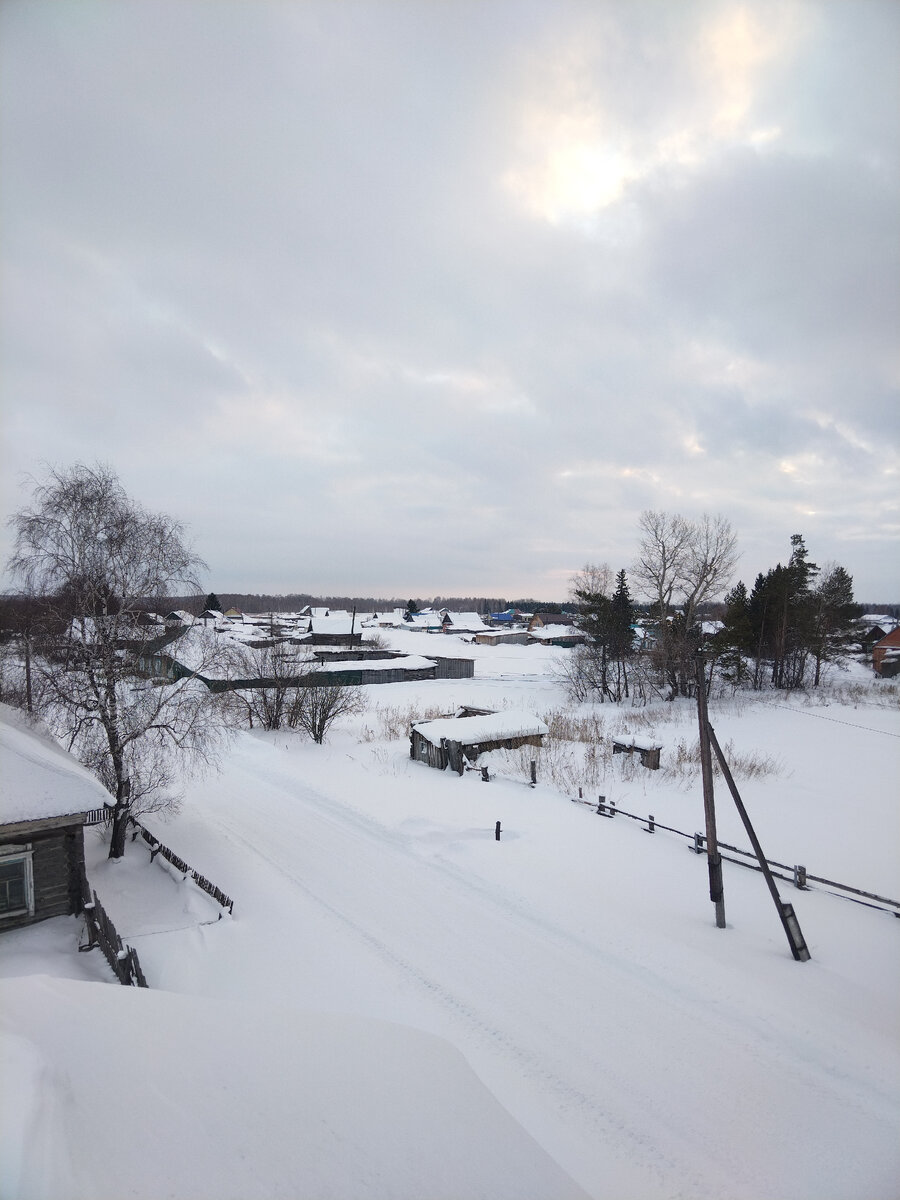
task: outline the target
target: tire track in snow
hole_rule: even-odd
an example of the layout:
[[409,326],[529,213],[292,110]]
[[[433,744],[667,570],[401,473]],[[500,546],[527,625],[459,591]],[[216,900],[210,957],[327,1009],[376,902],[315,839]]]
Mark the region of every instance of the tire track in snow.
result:
[[[683,1186],[690,1196],[747,1197],[761,1194],[752,1153],[743,1170],[730,1158],[734,1145],[714,1150],[701,1141],[688,1080],[702,1093],[709,1087],[701,1062],[719,1060],[752,1085],[769,1073],[807,1098],[851,1116],[884,1118],[891,1103],[855,1076],[842,1080],[818,1061],[804,1057],[804,1045],[781,1026],[736,1009],[724,990],[722,1005],[706,979],[701,988],[661,976],[657,970],[595,944],[553,923],[515,897],[478,882],[451,863],[419,856],[412,838],[307,785],[298,791],[296,777],[264,763],[247,774],[253,805],[235,821],[214,810],[207,814],[231,840],[262,858],[332,922],[431,1001],[458,1033],[447,1035],[474,1059],[507,1067],[594,1150],[595,1168],[607,1152],[618,1166],[626,1157],[640,1164],[647,1194],[672,1195]],[[657,1096],[647,1082],[666,1071],[669,1077]],[[484,939],[467,940],[460,931],[477,929],[485,927]],[[557,973],[573,994],[562,995],[552,984]],[[616,1026],[616,1006],[627,1014],[625,1030]],[[716,1096],[703,1102],[718,1121]],[[721,1107],[734,1107],[732,1096],[723,1096]],[[702,1041],[706,1060],[695,1061]],[[695,1027],[697,1040],[684,1036]]]
[[[659,980],[644,968],[606,957],[588,944],[516,907],[511,913],[501,899],[454,872],[448,880],[446,867],[423,861],[410,849],[409,840],[307,788],[299,794],[267,779],[282,794],[275,802],[282,822],[278,846],[262,844],[261,831],[280,823],[254,803],[253,828],[245,829],[215,813],[214,819],[231,837],[263,859],[328,916],[436,1003],[462,1032],[462,1042],[513,1065],[521,1075],[594,1145],[607,1145],[618,1159],[626,1153],[653,1175],[660,1195],[672,1195],[672,1179],[680,1179],[694,1197],[732,1194],[698,1177],[695,1164],[702,1159],[703,1147],[684,1145],[684,1129],[673,1128],[665,1113],[636,1087],[625,1065],[598,1056],[583,1042],[584,1019],[567,1019],[567,1000],[550,986],[558,962],[560,976],[572,980],[571,956],[559,947],[560,940],[590,954],[589,962],[578,961],[578,993],[601,998],[624,972],[631,990],[638,981],[647,1028],[657,1023],[662,1000]],[[484,968],[463,988],[457,971],[451,971],[449,982],[416,944],[417,957],[385,940],[378,914],[359,902],[361,874],[371,876],[380,891],[393,878],[389,907],[393,915],[418,892],[427,891],[427,913],[457,911],[461,892],[467,905],[491,906],[494,935]],[[341,902],[328,898],[285,851],[295,840],[283,826],[283,811],[277,801],[289,797],[296,840],[302,844],[305,858],[328,863],[338,861],[321,840],[322,827],[354,849],[341,855],[353,877],[350,892]],[[516,1000],[490,976],[515,974],[522,931],[533,944],[525,956],[535,973],[522,980]],[[330,893],[341,892],[341,874],[328,865],[323,880]],[[475,1000],[486,981],[497,999],[486,1007]],[[564,1045],[568,1072],[559,1073],[559,1051]],[[455,963],[471,949],[460,944],[451,957]],[[314,836],[308,824],[310,812],[321,829]],[[406,878],[410,870],[421,886],[410,888]],[[448,930],[446,924],[440,937],[427,940],[444,944]],[[364,860],[374,851],[379,859],[374,865]],[[503,936],[496,937],[497,922],[504,924]],[[383,858],[388,851],[394,856],[389,868]],[[503,1028],[497,1021],[496,1012],[504,1012]],[[548,1025],[547,1012],[558,1018]],[[603,1022],[599,1011],[591,1021]],[[658,1109],[648,1121],[648,1109]]]

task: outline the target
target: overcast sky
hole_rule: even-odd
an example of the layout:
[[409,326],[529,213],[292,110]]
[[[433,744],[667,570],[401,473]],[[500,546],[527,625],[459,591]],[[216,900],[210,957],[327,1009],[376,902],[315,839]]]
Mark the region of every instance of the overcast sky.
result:
[[19,482],[43,463],[109,462],[136,500],[184,520],[216,590],[435,596],[475,594],[564,599],[570,574],[589,561],[627,567],[634,555],[641,509],[726,514],[738,532],[744,580],[788,557],[790,534],[803,532],[813,560],[845,565],[862,600],[900,601],[900,370],[899,3],[847,0],[813,3],[472,0],[178,0],[174,2],[4,0],[0,7],[0,351],[5,515],[28,499]]

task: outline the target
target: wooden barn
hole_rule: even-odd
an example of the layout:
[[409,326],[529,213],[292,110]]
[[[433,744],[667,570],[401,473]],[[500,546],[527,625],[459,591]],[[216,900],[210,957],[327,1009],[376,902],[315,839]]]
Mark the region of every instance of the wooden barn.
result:
[[532,714],[518,710],[508,710],[503,712],[444,718],[412,724],[410,735],[410,758],[441,770],[449,767],[460,775],[464,772],[466,762],[474,762],[480,754],[497,749],[511,749],[526,745],[541,746],[548,731],[546,724]]
[[111,798],[98,781],[49,737],[36,731],[20,712],[0,705],[0,755],[3,769],[0,778],[0,931],[20,927],[51,917],[79,913],[82,909],[82,879],[85,871],[83,828],[92,813],[104,808]]

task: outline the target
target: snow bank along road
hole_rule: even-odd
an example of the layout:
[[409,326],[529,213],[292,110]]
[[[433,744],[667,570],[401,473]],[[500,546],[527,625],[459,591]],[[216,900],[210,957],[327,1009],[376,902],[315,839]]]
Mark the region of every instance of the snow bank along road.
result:
[[[396,822],[361,807],[362,767],[331,758],[328,774],[308,770],[319,747],[292,752],[259,738],[243,737],[222,776],[203,787],[178,823],[178,847],[189,859],[194,845],[204,869],[239,899],[237,919],[181,936],[202,940],[190,957],[151,937],[133,938],[149,976],[166,988],[235,997],[277,995],[281,1002],[367,1013],[428,1029],[453,1041],[510,1112],[591,1194],[600,1197],[705,1197],[890,1196],[897,1154],[891,1149],[900,1111],[896,1100],[897,1058],[884,1050],[890,1015],[830,965],[827,945],[806,965],[792,962],[759,878],[738,871],[727,880],[732,911],[745,928],[715,931],[695,859],[674,843],[584,817],[584,811],[514,784],[491,783],[491,817],[501,798],[511,829],[499,847],[492,841],[493,820],[470,819],[486,803],[474,780],[451,780],[416,765],[389,782],[395,811],[419,814]],[[810,905],[840,904],[827,897],[807,897]],[[428,806],[413,802],[420,788],[427,788]],[[841,932],[845,914],[827,918]],[[319,774],[318,788],[301,781]]]

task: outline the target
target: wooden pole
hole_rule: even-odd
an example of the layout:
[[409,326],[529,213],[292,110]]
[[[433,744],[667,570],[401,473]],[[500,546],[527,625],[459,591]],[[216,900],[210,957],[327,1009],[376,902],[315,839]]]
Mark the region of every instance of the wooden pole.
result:
[[784,929],[794,959],[798,961],[806,961],[810,959],[810,954],[805,942],[792,906],[782,901],[778,892],[773,876],[742,801],[729,767],[712,728],[707,722],[708,736],[714,750],[724,777],[731,793],[764,875]]
[[497,820],[495,827],[495,840],[500,841],[501,833],[501,822]]
[[700,743],[700,750],[705,816],[710,899],[715,904],[716,928],[726,928],[721,856],[718,851],[712,766],[706,696],[706,684],[703,655],[698,651],[696,658],[697,697]]

